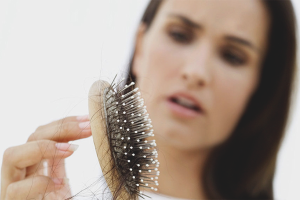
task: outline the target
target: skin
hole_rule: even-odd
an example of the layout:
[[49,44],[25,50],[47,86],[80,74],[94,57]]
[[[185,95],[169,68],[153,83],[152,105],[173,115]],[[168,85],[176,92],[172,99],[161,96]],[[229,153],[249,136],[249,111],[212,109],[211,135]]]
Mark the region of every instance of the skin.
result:
[[[145,33],[145,27],[142,23],[137,32],[135,57],[133,65],[133,72],[137,78],[137,85],[141,91],[154,128],[159,152],[160,169],[159,188],[160,193],[176,197],[198,199],[205,198],[200,181],[202,167],[206,157],[212,148],[226,140],[234,129],[258,83],[261,64],[267,48],[267,37],[270,21],[267,11],[262,2],[258,0],[239,1],[233,0],[220,1],[200,0],[183,1],[179,0],[165,0],[159,9],[149,30]],[[200,102],[205,111],[204,113],[195,117],[189,117],[181,116],[167,106],[168,97],[178,91],[183,91]],[[191,27],[178,18],[179,15],[184,17],[197,24],[200,28]],[[251,45],[227,39],[229,36],[247,41]]]
[[[257,85],[259,78],[259,69],[267,47],[266,37],[269,26],[269,17],[261,1],[257,0],[238,1],[234,0],[219,1],[207,0],[191,0],[187,1],[177,0],[165,0],[161,6],[148,32],[145,33],[145,27],[142,23],[137,31],[136,46],[136,52],[133,67],[134,72],[137,77],[137,85],[142,93],[154,127],[160,162],[159,193],[181,198],[202,199],[206,198],[202,189],[201,172],[206,157],[212,148],[226,140],[236,125]],[[88,117],[79,118],[72,116],[38,127],[25,144],[9,148],[4,152],[1,173],[1,200],[46,199],[44,200],[60,199],[71,196],[68,184],[65,180],[66,175],[63,163],[64,159],[72,155],[76,147],[70,146],[67,142],[91,136],[90,123]],[[184,91],[199,101],[205,110],[203,114],[193,118],[183,117],[170,110],[166,103],[168,96],[178,91]],[[191,28],[177,18],[168,16],[170,13],[183,16],[200,25],[200,29]],[[246,40],[252,44],[253,48],[238,42],[226,40],[224,36],[232,36]],[[48,166],[59,165],[48,169],[48,175],[44,174],[41,163],[43,159],[47,160]],[[180,37],[172,37],[175,31],[180,33]],[[78,125],[83,122],[88,123],[82,128]],[[56,143],[64,143],[65,147],[61,145]]]
[[[3,161],[1,171],[1,200],[16,200],[33,199],[37,200],[42,199],[47,200],[62,199],[71,196],[70,189],[66,175],[64,159],[72,155],[78,146],[70,144],[67,142],[84,138],[91,136],[90,122],[88,116],[79,117],[73,116],[61,119],[42,126],[38,127],[35,132],[31,134],[26,143],[21,145],[8,148],[3,155]],[[45,170],[43,164],[45,159],[49,167],[46,169],[47,174],[44,173]]]

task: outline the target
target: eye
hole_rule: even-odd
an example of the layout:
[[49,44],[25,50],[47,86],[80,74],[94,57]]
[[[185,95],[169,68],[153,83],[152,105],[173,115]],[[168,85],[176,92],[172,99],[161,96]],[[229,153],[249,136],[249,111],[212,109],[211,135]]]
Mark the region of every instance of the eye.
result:
[[242,65],[246,63],[246,59],[242,56],[236,53],[231,50],[224,50],[222,53],[223,58],[229,63],[232,65],[237,66]]
[[184,31],[178,31],[173,30],[169,31],[169,34],[171,38],[177,42],[184,43],[186,43],[190,41],[191,40],[191,36],[190,35],[183,32]]

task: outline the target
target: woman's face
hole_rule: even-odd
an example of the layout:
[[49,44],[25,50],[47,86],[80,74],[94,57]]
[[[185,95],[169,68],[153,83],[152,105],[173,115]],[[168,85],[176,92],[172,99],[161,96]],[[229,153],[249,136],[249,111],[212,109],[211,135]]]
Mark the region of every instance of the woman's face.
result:
[[145,27],[141,25],[138,32],[135,57],[133,65],[133,72],[137,78],[137,85],[140,89],[152,122],[156,139],[159,144],[169,145],[188,150],[208,149],[222,142],[230,136],[245,108],[249,99],[255,90],[259,79],[259,73],[261,65],[267,46],[267,36],[269,25],[269,15],[261,0],[248,0],[244,1],[230,0],[222,1],[200,0],[165,0],[160,7],[148,31],[143,33]]

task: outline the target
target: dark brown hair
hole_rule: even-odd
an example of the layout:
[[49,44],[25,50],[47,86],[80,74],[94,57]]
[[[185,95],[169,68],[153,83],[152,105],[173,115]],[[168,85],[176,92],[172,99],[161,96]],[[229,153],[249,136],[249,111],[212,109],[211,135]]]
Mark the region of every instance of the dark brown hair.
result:
[[[212,199],[273,199],[273,179],[275,170],[277,155],[279,149],[283,138],[288,120],[290,106],[293,88],[295,83],[296,65],[296,22],[294,10],[290,0],[280,1],[263,0],[271,18],[271,24],[268,39],[268,48],[261,68],[259,84],[256,91],[251,97],[247,107],[230,137],[223,143],[215,148],[212,152],[206,163],[202,179],[207,198]],[[148,5],[141,20],[149,29],[154,18],[163,0],[151,0]],[[129,68],[128,83],[137,79],[132,72],[132,67],[135,51],[133,51]]]

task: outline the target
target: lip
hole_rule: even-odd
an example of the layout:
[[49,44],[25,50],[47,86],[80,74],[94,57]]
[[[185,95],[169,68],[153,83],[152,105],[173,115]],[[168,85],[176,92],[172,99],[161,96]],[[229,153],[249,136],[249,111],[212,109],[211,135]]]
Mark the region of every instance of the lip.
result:
[[[204,114],[205,114],[205,109],[204,111],[203,107],[200,102],[196,98],[189,94],[185,92],[177,92],[167,97],[166,102],[167,107],[171,110],[172,113],[180,117],[187,118],[193,118],[198,117]],[[173,98],[180,98],[178,97],[183,97],[193,102],[200,110],[201,111],[197,111],[187,108],[186,108],[170,100]]]

